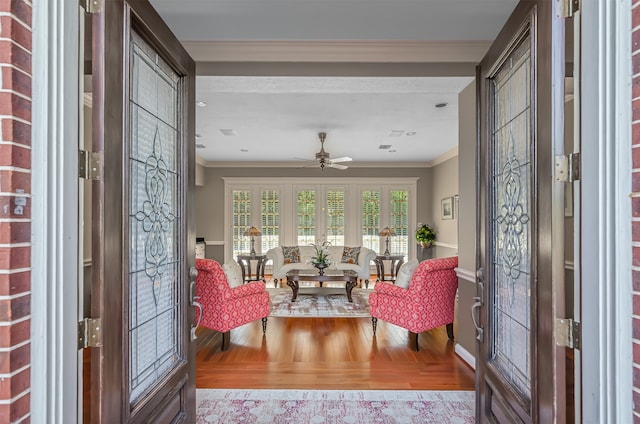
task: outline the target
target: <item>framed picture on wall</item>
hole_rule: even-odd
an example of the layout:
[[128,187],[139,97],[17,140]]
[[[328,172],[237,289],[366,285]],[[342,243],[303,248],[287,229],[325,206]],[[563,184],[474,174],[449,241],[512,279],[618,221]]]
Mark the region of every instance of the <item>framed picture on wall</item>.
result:
[[450,197],[442,199],[441,204],[441,219],[444,220],[448,220],[453,219],[453,197]]

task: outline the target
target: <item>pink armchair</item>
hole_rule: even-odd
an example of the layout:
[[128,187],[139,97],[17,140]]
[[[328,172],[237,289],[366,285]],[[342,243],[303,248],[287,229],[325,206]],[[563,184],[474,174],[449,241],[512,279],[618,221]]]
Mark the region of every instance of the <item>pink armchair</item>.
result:
[[379,283],[375,285],[374,292],[370,294],[369,300],[372,319],[373,332],[375,337],[378,318],[407,329],[416,334],[415,341],[415,350],[419,351],[418,340],[419,333],[441,326],[446,325],[449,339],[453,340],[453,330],[455,299],[458,283],[455,269],[458,264],[458,256],[454,257],[426,260],[420,263],[412,276],[410,286],[406,289],[387,283]]
[[230,339],[230,330],[260,318],[262,319],[263,333],[266,334],[267,317],[270,313],[270,299],[264,283],[260,281],[254,281],[234,288],[230,287],[223,269],[217,261],[206,259],[196,259],[196,266],[198,273],[196,280],[196,295],[202,307],[198,315],[198,324],[223,333],[222,350],[225,351],[226,339]]

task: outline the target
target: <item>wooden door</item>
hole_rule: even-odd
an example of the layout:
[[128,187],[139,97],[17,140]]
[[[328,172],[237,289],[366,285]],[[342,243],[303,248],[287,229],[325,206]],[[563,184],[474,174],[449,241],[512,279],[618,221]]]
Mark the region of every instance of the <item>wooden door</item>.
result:
[[479,422],[526,423],[565,422],[565,348],[556,347],[554,329],[555,318],[564,318],[564,230],[563,184],[554,183],[554,156],[563,153],[564,89],[564,19],[558,17],[555,8],[563,2],[532,0],[519,3],[478,68],[479,112],[479,193],[478,299],[480,326],[477,337],[477,416]]
[[194,316],[190,301],[190,271],[194,263],[195,238],[192,202],[195,182],[194,112],[195,64],[146,0],[109,0],[101,2],[101,9],[92,16],[93,152],[99,152],[101,177],[93,181],[92,194],[93,236],[92,317],[101,319],[102,346],[91,348],[91,423],[164,422],[195,422],[195,351],[189,335]]

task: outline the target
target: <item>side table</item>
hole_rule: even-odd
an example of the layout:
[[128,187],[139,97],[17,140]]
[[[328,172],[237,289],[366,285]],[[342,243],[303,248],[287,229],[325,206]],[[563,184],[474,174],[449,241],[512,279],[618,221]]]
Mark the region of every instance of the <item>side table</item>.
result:
[[[377,255],[374,261],[376,265],[377,281],[391,281],[395,283],[395,280],[400,267],[404,261],[404,255]],[[385,268],[385,261],[390,261],[390,271],[389,278],[386,277]]]
[[[241,268],[243,281],[244,282],[260,280],[266,283],[264,274],[266,261],[266,255],[237,255],[237,261]],[[256,261],[255,274],[253,274],[252,271],[252,261]],[[256,275],[255,276],[255,279],[252,279],[252,275]]]

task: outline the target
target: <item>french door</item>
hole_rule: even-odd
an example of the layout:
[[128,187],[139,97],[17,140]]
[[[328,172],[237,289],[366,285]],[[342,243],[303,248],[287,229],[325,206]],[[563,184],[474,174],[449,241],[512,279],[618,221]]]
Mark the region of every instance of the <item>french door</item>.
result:
[[557,346],[560,318],[565,318],[564,183],[554,181],[555,158],[564,153],[565,20],[557,9],[561,3],[542,0],[523,1],[519,3],[478,68],[479,130],[478,144],[479,196],[478,296],[476,306],[480,325],[477,331],[477,370],[476,377],[478,422],[524,423],[566,422],[566,347]]
[[190,304],[190,270],[194,263],[194,220],[192,204],[195,173],[194,120],[195,64],[146,0],[108,0],[92,16],[92,149],[101,173],[92,182],[92,272],[91,316],[100,321],[102,343],[91,349],[91,423],[167,422],[195,422],[195,351],[190,339],[190,328],[194,320],[194,312]]

